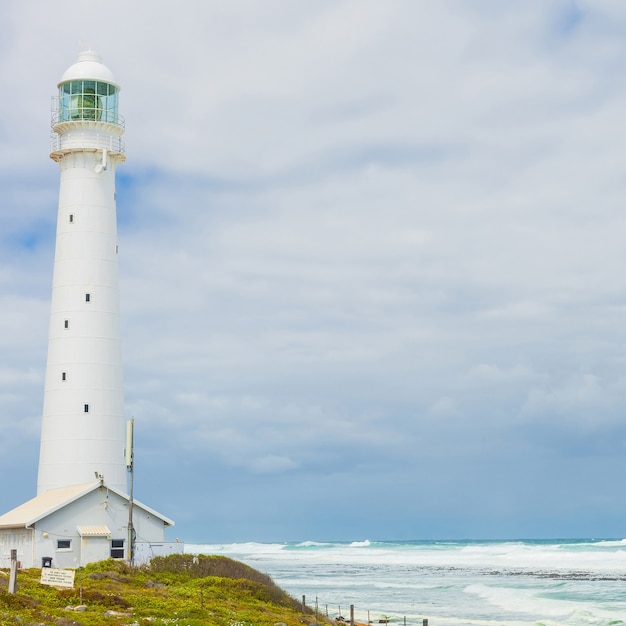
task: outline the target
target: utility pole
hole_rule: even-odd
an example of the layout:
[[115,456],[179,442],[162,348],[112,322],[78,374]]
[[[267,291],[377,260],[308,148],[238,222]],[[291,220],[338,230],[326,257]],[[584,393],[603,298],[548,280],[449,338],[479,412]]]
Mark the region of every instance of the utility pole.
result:
[[135,540],[133,522],[133,489],[134,467],[134,417],[127,422],[126,445],[126,464],[129,475],[129,508],[128,531],[128,546],[127,557],[130,565],[133,566],[134,556],[134,544]]

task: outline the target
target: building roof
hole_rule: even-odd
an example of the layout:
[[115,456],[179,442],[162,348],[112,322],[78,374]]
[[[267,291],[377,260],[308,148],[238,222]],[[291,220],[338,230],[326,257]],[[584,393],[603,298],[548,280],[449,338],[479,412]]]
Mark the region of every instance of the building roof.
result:
[[[116,494],[125,500],[129,500],[129,496],[99,481],[91,483],[87,483],[54,489],[47,491],[6,513],[0,517],[0,528],[28,527],[86,495],[99,487],[103,487]],[[174,526],[173,521],[138,501],[133,499],[133,506],[140,508],[161,520],[168,526]]]
[[94,486],[100,485],[100,481],[96,483],[88,483],[76,485],[50,490],[34,498],[6,513],[0,517],[0,528],[29,526],[44,517],[56,511],[91,491]]
[[68,68],[64,73],[58,85],[74,80],[95,80],[113,84],[119,88],[111,71],[107,66],[103,64],[101,56],[92,50],[88,50],[80,53],[77,62]]

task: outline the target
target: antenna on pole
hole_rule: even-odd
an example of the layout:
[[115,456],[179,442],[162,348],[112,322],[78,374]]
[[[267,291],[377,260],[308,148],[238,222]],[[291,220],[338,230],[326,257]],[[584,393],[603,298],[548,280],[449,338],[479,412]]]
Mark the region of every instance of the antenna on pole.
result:
[[126,437],[126,449],[125,451],[126,465],[129,475],[129,509],[128,532],[128,560],[131,566],[133,565],[134,555],[135,532],[133,525],[133,485],[134,463],[134,417],[127,422]]

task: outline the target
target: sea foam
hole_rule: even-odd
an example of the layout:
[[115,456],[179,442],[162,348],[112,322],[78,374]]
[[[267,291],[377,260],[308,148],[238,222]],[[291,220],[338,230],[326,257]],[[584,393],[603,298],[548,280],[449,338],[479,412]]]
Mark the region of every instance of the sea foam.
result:
[[559,540],[550,541],[419,541],[385,542],[369,540],[357,540],[349,542],[324,542],[312,540],[290,543],[247,543],[186,545],[186,552],[227,555],[247,563],[266,573],[296,598],[306,597],[311,605],[317,600],[320,610],[336,614],[340,606],[344,611],[353,603],[357,620],[362,621],[384,614],[407,618],[407,625],[421,624],[421,619],[429,617],[436,626],[517,626],[532,624],[548,626],[606,626],[611,623],[620,623],[626,613],[622,587],[626,581],[626,541],[619,539],[587,540]]

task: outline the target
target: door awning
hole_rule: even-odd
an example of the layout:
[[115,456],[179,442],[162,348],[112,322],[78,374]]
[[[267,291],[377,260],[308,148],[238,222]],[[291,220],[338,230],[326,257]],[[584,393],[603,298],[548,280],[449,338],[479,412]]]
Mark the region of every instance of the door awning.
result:
[[105,525],[94,525],[92,526],[79,526],[77,527],[79,535],[82,537],[109,537],[111,533],[110,529]]

